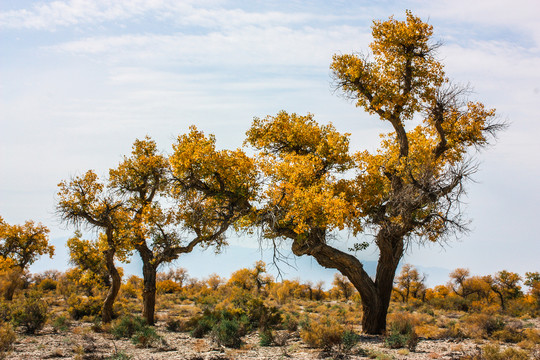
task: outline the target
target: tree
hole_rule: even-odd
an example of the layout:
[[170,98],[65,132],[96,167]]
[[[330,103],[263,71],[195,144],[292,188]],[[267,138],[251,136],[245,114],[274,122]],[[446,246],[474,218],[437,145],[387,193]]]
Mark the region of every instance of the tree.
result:
[[68,181],[63,181],[59,183],[57,210],[59,216],[63,222],[73,225],[78,229],[83,226],[100,232],[98,241],[102,242],[104,263],[110,279],[110,286],[102,308],[102,322],[107,323],[113,319],[113,305],[121,285],[121,276],[115,264],[115,258],[125,261],[131,249],[126,233],[127,214],[124,202],[102,183],[94,172],[90,170],[83,176],[77,176]]
[[424,283],[425,281],[425,275],[421,277],[416,268],[410,264],[406,264],[402,267],[400,275],[396,278],[395,283],[394,291],[401,297],[401,301],[408,302],[411,297],[414,299],[425,295],[426,288]]
[[143,316],[149,324],[153,325],[155,321],[156,279],[158,269],[161,265],[176,260],[181,254],[191,252],[197,245],[214,246],[218,249],[225,244],[225,231],[249,210],[249,204],[255,185],[255,169],[250,159],[241,151],[216,150],[214,136],[207,137],[193,126],[189,133],[178,137],[173,154],[168,158],[158,153],[156,143],[149,138],[134,141],[131,157],[125,157],[118,167],[110,170],[110,185],[128,205],[129,223],[129,237],[133,247],[140,253],[143,264]]
[[[496,122],[494,110],[486,109],[481,103],[465,101],[466,90],[451,84],[445,76],[442,64],[434,58],[438,44],[431,43],[432,27],[407,11],[406,21],[375,21],[372,28],[374,40],[371,46],[374,58],[358,55],[335,55],[331,66],[337,88],[371,114],[390,124],[394,131],[384,135],[380,148],[374,153],[367,151],[349,154],[349,134],[341,134],[331,125],[318,125],[310,114],[303,116],[281,112],[276,117],[256,118],[247,134],[246,142],[259,151],[259,166],[268,180],[252,223],[263,228],[262,235],[270,239],[285,238],[292,240],[292,251],[296,256],[311,255],[324,267],[336,269],[348,278],[361,295],[363,310],[362,330],[373,335],[386,331],[386,318],[397,267],[409,242],[443,241],[451,235],[466,230],[460,206],[465,183],[477,169],[472,161],[473,150],[487,146],[490,137],[505,126]],[[358,258],[329,244],[331,232],[346,228],[356,235],[362,232],[371,232],[380,254],[375,279],[369,276]],[[424,122],[410,129],[405,123],[421,117]],[[360,242],[354,249],[361,250],[366,246]]]
[[52,258],[54,254],[54,246],[50,245],[48,235],[49,229],[40,223],[36,224],[32,221],[27,221],[22,225],[8,225],[1,216],[0,219],[0,268],[10,280],[5,291],[4,296],[6,300],[12,300],[13,296],[22,273],[41,256],[46,254]]
[[529,287],[529,293],[531,297],[535,303],[537,308],[540,308],[540,272],[526,272],[525,275],[525,279],[524,284]]
[[92,296],[96,290],[105,288],[106,289],[110,288],[111,284],[111,279],[108,272],[105,259],[103,255],[107,248],[104,236],[98,237],[98,241],[82,239],[82,235],[80,231],[76,231],[75,235],[68,240],[66,244],[69,250],[70,259],[70,263],[75,266],[79,276],[78,284],[82,286],[86,292],[88,296]]
[[350,282],[346,277],[339,273],[335,273],[334,275],[334,279],[332,283],[337,290],[337,293],[342,295],[346,300],[348,300],[354,292],[354,288]]
[[491,285],[491,289],[496,293],[500,300],[502,311],[506,310],[507,300],[514,299],[522,295],[520,283],[522,278],[516,273],[511,272],[503,270],[496,273],[496,274],[492,279]]

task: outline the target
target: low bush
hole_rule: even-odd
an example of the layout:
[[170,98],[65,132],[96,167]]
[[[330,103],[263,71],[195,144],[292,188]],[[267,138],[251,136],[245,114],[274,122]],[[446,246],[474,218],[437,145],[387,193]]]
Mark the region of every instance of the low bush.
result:
[[186,330],[186,322],[178,318],[169,315],[165,321],[165,326],[168,331],[175,332],[182,332]]
[[76,320],[79,320],[85,317],[98,316],[101,314],[101,310],[103,305],[103,299],[99,296],[79,296],[72,294],[67,300],[68,307],[68,311],[71,317]]
[[0,359],[4,359],[8,352],[11,350],[12,346],[16,339],[16,335],[11,324],[7,323],[0,323]]
[[490,344],[483,346],[479,352],[473,355],[464,357],[463,360],[525,360],[530,359],[529,355],[526,351],[518,349],[512,348],[501,349],[499,345]]
[[471,314],[461,319],[459,323],[456,323],[450,334],[454,337],[462,337],[478,339],[487,339],[495,332],[504,329],[505,323],[502,317],[479,313]]
[[130,338],[136,333],[143,330],[147,325],[145,319],[138,316],[127,315],[122,317],[115,321],[111,328],[111,334],[117,338]]
[[236,319],[223,319],[212,328],[212,338],[220,345],[233,348],[239,348],[242,343],[241,338],[240,325]]
[[162,336],[158,335],[153,327],[147,326],[143,326],[140,330],[136,331],[131,338],[131,342],[136,345],[140,347],[148,348],[162,343]]
[[357,334],[351,330],[347,330],[343,333],[342,338],[342,344],[341,344],[343,351],[348,352],[360,341],[361,337]]
[[52,322],[52,326],[56,333],[57,332],[64,332],[68,330],[70,326],[71,325],[69,320],[66,316],[62,315],[58,315],[60,316],[55,317]]
[[46,302],[41,299],[42,293],[27,293],[25,298],[18,303],[15,304],[12,309],[12,321],[17,326],[21,326],[27,334],[33,334],[37,331],[43,328],[48,316],[48,307]]
[[387,346],[394,349],[399,348],[407,347],[410,351],[414,351],[418,343],[418,336],[415,330],[413,322],[410,316],[399,315],[401,316],[394,316],[391,321],[389,330],[386,337],[385,342]]
[[262,330],[259,334],[259,344],[264,347],[273,345],[274,341],[274,336],[273,332],[269,329],[265,329],[267,330]]
[[309,346],[315,348],[331,349],[333,346],[342,344],[344,331],[343,326],[336,321],[326,317],[316,321],[308,319],[304,322],[301,330],[300,331],[300,336],[305,343]]

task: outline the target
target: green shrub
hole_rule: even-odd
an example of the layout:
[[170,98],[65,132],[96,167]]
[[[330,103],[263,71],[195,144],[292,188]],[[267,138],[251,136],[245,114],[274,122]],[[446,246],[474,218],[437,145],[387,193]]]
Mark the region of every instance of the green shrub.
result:
[[162,341],[162,337],[158,335],[153,327],[148,326],[144,326],[143,328],[135,332],[131,338],[132,343],[138,346],[147,348],[157,344]]
[[393,349],[407,347],[409,350],[414,351],[418,343],[418,336],[415,331],[412,322],[408,317],[403,317],[402,316],[394,318],[394,322],[390,323],[390,329],[385,340],[385,344],[389,347]]
[[271,346],[274,342],[274,336],[273,332],[269,329],[264,329],[266,330],[262,330],[259,334],[259,342],[260,346],[266,347],[267,346]]
[[37,293],[28,293],[22,301],[14,305],[12,313],[12,317],[13,323],[17,326],[22,326],[27,334],[33,334],[37,331],[43,328],[48,316],[48,307],[46,302],[41,299],[41,293],[35,292]]
[[200,317],[196,322],[190,333],[192,337],[197,338],[201,338],[203,337],[211,331],[215,323],[216,322],[212,319],[207,317]]
[[138,316],[127,315],[122,317],[116,321],[111,328],[111,334],[115,336],[117,339],[122,338],[130,338],[136,333],[144,329],[147,325],[145,319]]
[[239,348],[242,342],[241,339],[241,328],[237,320],[233,319],[227,319],[223,319],[212,328],[212,336],[215,341],[220,345],[233,348]]
[[106,358],[106,360],[131,360],[133,357],[127,354],[122,351],[118,352],[117,352],[109,357]]
[[360,336],[354,332],[350,330],[347,330],[343,333],[342,338],[342,347],[345,352],[347,352],[351,350],[360,340]]
[[53,329],[57,332],[64,332],[68,330],[70,325],[71,325],[69,320],[66,316],[60,315],[58,316],[53,319],[52,324]]

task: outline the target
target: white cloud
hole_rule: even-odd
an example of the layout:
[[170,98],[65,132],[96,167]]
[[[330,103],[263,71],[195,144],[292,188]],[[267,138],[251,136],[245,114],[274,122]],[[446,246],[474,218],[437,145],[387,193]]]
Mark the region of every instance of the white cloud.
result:
[[108,22],[137,20],[148,16],[160,21],[166,21],[173,24],[184,26],[232,28],[250,25],[264,27],[307,23],[318,24],[322,22],[350,19],[357,19],[363,16],[335,16],[328,14],[316,14],[308,12],[254,11],[248,11],[238,8],[224,8],[220,2],[214,1],[137,0],[133,1],[87,0],[71,0],[36,4],[32,8],[7,11],[0,13],[0,27],[14,29],[54,30],[63,27],[81,25],[90,25]]
[[332,54],[341,50],[345,52],[367,45],[368,34],[362,33],[360,29],[348,26],[338,26],[327,29],[319,29],[308,27],[296,30],[285,27],[273,27],[263,28],[250,26],[223,32],[214,32],[197,35],[179,33],[172,35],[161,35],[153,34],[94,37],[59,44],[49,47],[50,50],[78,55],[91,55],[102,61],[108,61],[114,64],[122,64],[128,62],[146,62],[179,66],[183,64],[198,66],[207,65],[244,65],[315,66],[328,67]]

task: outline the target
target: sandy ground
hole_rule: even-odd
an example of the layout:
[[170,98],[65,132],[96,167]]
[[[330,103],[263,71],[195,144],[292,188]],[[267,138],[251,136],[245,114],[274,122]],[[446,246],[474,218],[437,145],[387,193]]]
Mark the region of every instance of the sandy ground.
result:
[[115,354],[123,353],[134,359],[187,359],[192,360],[261,359],[369,359],[368,355],[375,352],[390,355],[388,359],[461,359],[464,355],[475,353],[484,342],[469,340],[460,341],[452,340],[421,340],[413,353],[403,349],[387,349],[381,337],[363,336],[360,341],[346,357],[336,352],[330,353],[308,348],[295,333],[289,334],[285,346],[262,347],[258,345],[259,339],[257,333],[244,337],[244,343],[240,349],[230,349],[217,346],[210,338],[198,339],[191,338],[188,333],[175,333],[164,330],[164,323],[158,323],[157,332],[165,339],[162,343],[151,348],[138,348],[128,340],[119,340],[107,333],[96,333],[90,328],[90,324],[75,324],[66,332],[55,333],[52,327],[48,326],[35,335],[19,335],[12,352],[8,354],[7,359],[21,360],[40,359],[105,359]]

